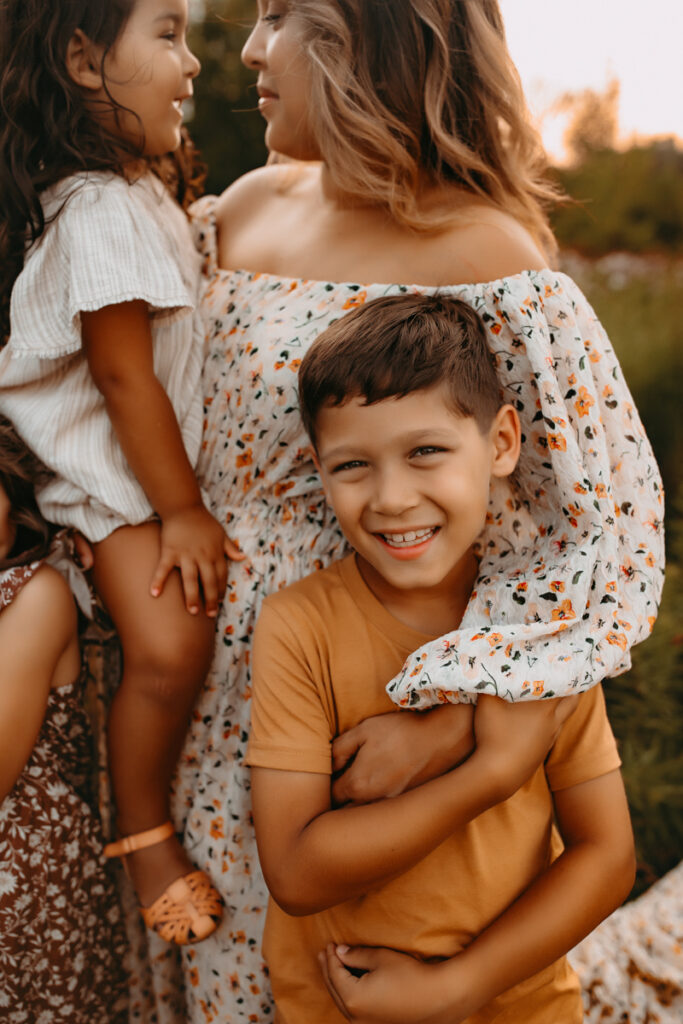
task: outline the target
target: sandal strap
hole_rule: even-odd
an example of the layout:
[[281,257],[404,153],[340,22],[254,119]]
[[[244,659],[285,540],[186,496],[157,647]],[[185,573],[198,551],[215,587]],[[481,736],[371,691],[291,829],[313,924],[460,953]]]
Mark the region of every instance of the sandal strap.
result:
[[105,845],[103,853],[106,858],[121,857],[164,841],[172,836],[175,831],[173,824],[170,820],[158,826],[138,833],[129,835],[117,841]]

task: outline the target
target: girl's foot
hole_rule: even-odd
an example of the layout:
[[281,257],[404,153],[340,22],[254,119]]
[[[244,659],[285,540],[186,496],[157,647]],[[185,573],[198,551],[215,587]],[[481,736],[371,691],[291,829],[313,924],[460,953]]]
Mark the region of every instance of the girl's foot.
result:
[[221,897],[203,872],[195,870],[178,840],[170,821],[161,826],[128,836],[105,847],[105,857],[121,856],[126,858],[124,866],[136,890],[145,922],[167,941],[182,944],[199,941],[213,932],[221,920],[223,908]]

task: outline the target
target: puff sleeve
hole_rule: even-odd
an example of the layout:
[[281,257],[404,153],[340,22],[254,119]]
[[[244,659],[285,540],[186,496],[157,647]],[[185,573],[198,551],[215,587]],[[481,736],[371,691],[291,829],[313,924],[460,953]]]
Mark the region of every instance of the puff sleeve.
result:
[[511,701],[566,695],[581,691],[630,667],[630,648],[650,634],[664,583],[663,492],[656,462],[614,352],[602,326],[577,286],[565,275],[540,270],[501,280],[466,297],[484,319],[506,397],[519,410],[523,435],[523,453],[514,490],[506,484],[493,490],[482,546],[480,574],[459,629],[415,651],[386,690],[397,705],[421,709],[443,701],[474,701],[478,692],[492,693]]
[[80,313],[139,299],[148,303],[151,317],[169,322],[192,313],[195,302],[190,274],[185,280],[174,242],[175,221],[183,215],[160,185],[147,176],[132,183],[114,175],[95,175],[81,179],[68,179],[68,186],[49,195],[44,202],[45,218],[50,227],[39,239],[12,291],[10,348],[14,357],[31,356],[46,359],[65,357],[81,349]]

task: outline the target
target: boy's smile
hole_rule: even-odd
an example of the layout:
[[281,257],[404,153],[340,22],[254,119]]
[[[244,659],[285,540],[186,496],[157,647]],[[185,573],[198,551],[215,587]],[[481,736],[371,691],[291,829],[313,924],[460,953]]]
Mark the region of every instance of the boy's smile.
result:
[[[475,419],[454,413],[444,388],[437,387],[367,405],[362,398],[352,398],[341,406],[325,406],[318,414],[316,428],[320,468],[327,493],[345,536],[357,552],[361,574],[380,601],[401,619],[419,628],[420,607],[433,601],[453,628],[464,610],[478,569],[473,547],[485,524],[491,477],[509,475],[516,463],[518,447],[518,421],[511,407],[503,406],[488,431],[482,433]],[[440,625],[430,613],[424,624]]]

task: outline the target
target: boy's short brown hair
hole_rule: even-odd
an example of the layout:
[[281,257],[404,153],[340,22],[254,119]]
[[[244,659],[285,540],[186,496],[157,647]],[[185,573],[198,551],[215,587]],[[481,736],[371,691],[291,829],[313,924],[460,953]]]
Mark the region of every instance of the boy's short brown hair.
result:
[[362,397],[368,405],[393,397],[399,397],[442,384],[446,386],[454,411],[462,416],[474,418],[482,432],[486,431],[502,404],[501,390],[487,342],[484,324],[473,308],[460,300],[439,294],[402,293],[373,300],[337,320],[320,335],[303,359],[299,372],[299,397],[302,419],[313,445],[317,448],[316,421],[320,410],[327,405],[342,405],[351,398]]

